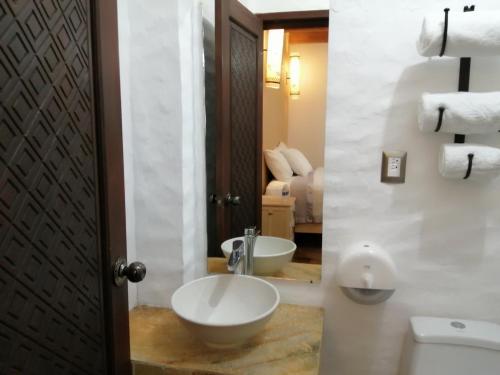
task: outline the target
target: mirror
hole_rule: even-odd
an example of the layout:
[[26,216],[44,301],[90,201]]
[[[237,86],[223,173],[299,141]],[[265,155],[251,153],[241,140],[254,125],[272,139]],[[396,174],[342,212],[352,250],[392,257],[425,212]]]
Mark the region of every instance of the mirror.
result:
[[206,10],[203,18],[204,42],[206,128],[207,223],[208,237],[208,273],[228,273],[228,260],[234,247],[233,242],[242,239],[245,227],[255,227],[261,232],[255,242],[253,275],[316,282],[321,279],[324,139],[325,126],[328,41],[328,11],[259,14],[257,17],[235,0],[216,1],[214,8]]

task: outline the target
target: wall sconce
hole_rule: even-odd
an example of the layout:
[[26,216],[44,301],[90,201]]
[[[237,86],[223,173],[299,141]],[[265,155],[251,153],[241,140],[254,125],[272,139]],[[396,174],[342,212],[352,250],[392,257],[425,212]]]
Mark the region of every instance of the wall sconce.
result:
[[272,29],[267,31],[267,55],[266,68],[265,83],[266,87],[274,88],[279,89],[281,81],[282,59],[283,55],[284,35],[284,29]]
[[300,56],[298,53],[290,54],[289,61],[289,70],[290,94],[293,99],[297,99],[300,94]]

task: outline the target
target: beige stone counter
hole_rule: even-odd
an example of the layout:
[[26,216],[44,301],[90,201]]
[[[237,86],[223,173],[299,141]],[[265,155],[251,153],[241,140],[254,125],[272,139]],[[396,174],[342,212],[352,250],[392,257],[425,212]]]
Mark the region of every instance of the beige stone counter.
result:
[[309,375],[318,374],[323,321],[323,312],[322,308],[281,304],[267,325],[264,331],[242,347],[235,349],[220,350],[208,348],[200,342],[185,328],[172,310],[166,309],[140,306],[130,312],[130,325],[131,355],[135,375],[204,375],[227,374],[250,375],[277,375],[286,374]]
[[[265,277],[277,278],[291,280],[304,280],[313,283],[321,281],[321,265],[315,264],[308,264],[304,263],[290,262],[284,267],[282,271],[274,275]],[[209,257],[207,263],[208,273],[229,273],[227,269],[227,261],[225,258]]]

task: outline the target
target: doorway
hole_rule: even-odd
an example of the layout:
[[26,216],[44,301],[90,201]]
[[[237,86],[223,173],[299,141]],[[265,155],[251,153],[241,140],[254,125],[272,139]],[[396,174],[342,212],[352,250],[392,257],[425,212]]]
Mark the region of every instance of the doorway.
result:
[[[263,168],[262,181],[263,191],[262,234],[285,238],[293,241],[298,245],[292,261],[300,263],[321,264],[322,253],[323,191],[324,138],[326,114],[326,84],[327,80],[329,11],[314,11],[259,15],[263,19],[264,39],[263,136]],[[291,214],[287,214],[283,207],[287,207]]]

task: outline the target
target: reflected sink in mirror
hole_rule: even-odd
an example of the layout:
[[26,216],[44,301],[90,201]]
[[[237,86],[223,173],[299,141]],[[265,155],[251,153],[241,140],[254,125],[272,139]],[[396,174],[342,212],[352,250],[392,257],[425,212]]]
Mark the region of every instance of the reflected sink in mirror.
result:
[[[271,276],[275,275],[283,269],[292,259],[296,249],[297,248],[295,243],[289,240],[277,237],[267,236],[258,236],[255,244],[254,253],[254,275],[259,276]],[[234,241],[243,241],[245,237],[238,237],[227,240],[221,244],[221,248],[227,260],[232,253],[232,245]]]
[[264,280],[250,276],[238,275],[214,275],[195,280],[180,287],[173,295],[171,301],[173,310],[188,329],[209,347],[225,349],[239,346],[258,334],[269,320],[279,304],[280,296],[276,287]]

